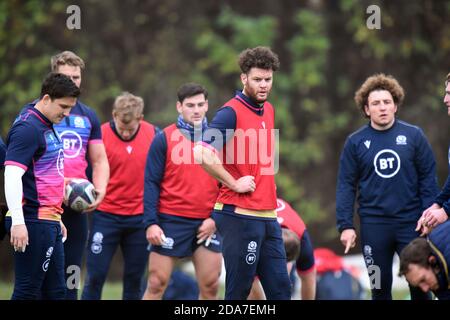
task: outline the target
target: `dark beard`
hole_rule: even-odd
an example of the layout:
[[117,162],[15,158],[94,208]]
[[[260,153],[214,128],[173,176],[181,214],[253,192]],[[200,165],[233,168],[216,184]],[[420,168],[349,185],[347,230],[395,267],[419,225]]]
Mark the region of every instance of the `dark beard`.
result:
[[258,100],[256,95],[255,95],[252,93],[250,93],[245,90],[243,90],[244,95],[245,95],[249,98],[256,103],[260,105],[267,101],[267,99],[262,100]]

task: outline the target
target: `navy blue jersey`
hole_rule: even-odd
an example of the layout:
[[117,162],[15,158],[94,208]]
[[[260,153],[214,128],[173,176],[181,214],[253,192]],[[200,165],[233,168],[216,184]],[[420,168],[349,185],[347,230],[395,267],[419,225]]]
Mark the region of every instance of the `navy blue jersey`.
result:
[[422,130],[418,127],[396,119],[394,125],[387,130],[381,131],[375,130],[368,124],[364,126],[347,138],[340,160],[336,194],[336,206],[337,226],[339,231],[353,227],[353,216],[356,193],[358,193],[359,214],[363,223],[413,222],[418,220],[423,210],[432,204],[438,190],[434,156],[431,147]]
[[0,169],[3,168],[5,158],[6,150],[6,146],[1,138],[0,139]]
[[47,220],[59,221],[62,211],[61,204],[62,206],[64,187],[64,159],[62,143],[51,122],[40,112],[34,108],[29,108],[24,110],[15,121],[7,136],[7,149],[5,165],[13,165],[18,166],[24,169],[26,174],[22,177],[23,187],[23,196],[24,200],[23,210],[25,221]]
[[446,221],[438,226],[429,234],[428,239],[428,243],[430,244],[433,254],[436,258],[437,264],[439,267],[439,271],[437,274],[437,278],[439,286],[438,290],[434,292],[439,300],[450,300],[449,272],[448,267],[450,263],[450,221]]
[[437,197],[436,196],[435,203],[436,203],[443,207],[446,213],[450,216],[450,147],[449,145],[448,156],[449,170],[449,174],[443,188]]
[[[63,144],[65,161],[65,176],[68,177],[82,178],[87,179],[86,174],[86,169],[88,165],[86,157],[88,146],[90,144],[102,143],[102,135],[99,121],[95,112],[81,101],[77,100],[77,102],[70,112],[69,116],[64,118],[60,123],[53,125],[61,139]],[[36,100],[24,106],[23,110],[34,107],[38,100]]]

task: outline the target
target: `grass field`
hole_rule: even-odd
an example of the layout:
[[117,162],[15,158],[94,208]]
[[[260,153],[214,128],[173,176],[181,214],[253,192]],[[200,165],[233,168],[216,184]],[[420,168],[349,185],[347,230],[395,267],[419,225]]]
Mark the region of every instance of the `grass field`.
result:
[[[121,300],[122,296],[122,283],[116,282],[107,282],[104,287],[103,290],[103,294],[102,298],[105,300]],[[13,285],[9,283],[0,282],[0,300],[9,300],[11,296],[13,289]],[[78,294],[81,294],[80,290]]]
[[[107,282],[104,287],[102,297],[103,300],[120,300],[122,293],[122,283],[118,282]],[[13,289],[13,285],[9,283],[0,282],[0,300],[9,300]],[[394,291],[393,296],[394,300],[402,300],[409,299],[409,291],[405,290],[406,291]],[[366,296],[370,297],[370,293]]]

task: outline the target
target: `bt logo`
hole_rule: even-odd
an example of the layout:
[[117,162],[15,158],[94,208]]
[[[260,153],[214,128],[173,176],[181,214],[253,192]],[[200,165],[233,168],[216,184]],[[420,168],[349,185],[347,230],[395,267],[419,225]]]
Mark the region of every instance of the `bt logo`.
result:
[[400,170],[401,164],[400,158],[398,154],[394,151],[390,149],[386,149],[379,151],[376,155],[374,159],[374,165],[375,171],[380,177],[385,178],[391,178],[395,176],[398,172]]
[[82,141],[81,137],[77,132],[70,130],[66,130],[61,133],[60,136],[62,140],[64,151],[64,156],[68,158],[75,158],[79,155],[82,148]]

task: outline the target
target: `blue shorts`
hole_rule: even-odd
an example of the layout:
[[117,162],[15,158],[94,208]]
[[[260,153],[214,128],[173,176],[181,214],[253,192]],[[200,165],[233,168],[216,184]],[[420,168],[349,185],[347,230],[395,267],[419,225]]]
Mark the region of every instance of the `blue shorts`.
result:
[[156,252],[162,255],[181,258],[186,257],[191,257],[196,249],[201,245],[214,252],[220,253],[222,250],[222,237],[217,233],[214,234],[208,247],[205,246],[205,241],[200,244],[197,244],[197,230],[205,219],[199,219],[187,218],[173,215],[158,213],[159,225],[163,231],[168,241],[162,246],[151,245],[151,252]]

